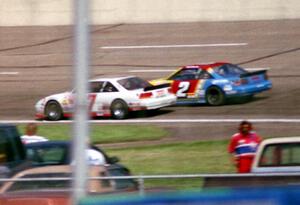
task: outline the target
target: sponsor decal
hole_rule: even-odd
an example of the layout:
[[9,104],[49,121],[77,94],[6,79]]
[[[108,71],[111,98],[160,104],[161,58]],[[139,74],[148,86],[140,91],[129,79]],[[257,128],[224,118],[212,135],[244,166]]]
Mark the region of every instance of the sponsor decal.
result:
[[160,90],[156,91],[156,96],[158,97],[162,97],[166,96],[166,94],[164,90]]
[[224,91],[231,91],[232,90],[232,86],[230,85],[225,85],[223,88]]
[[259,84],[255,87],[260,88],[265,86],[263,84]]
[[217,80],[213,80],[212,83],[213,84],[225,83],[229,83],[230,82],[226,79],[221,79]]
[[252,76],[251,78],[252,80],[256,80],[256,81],[260,79],[259,76]]

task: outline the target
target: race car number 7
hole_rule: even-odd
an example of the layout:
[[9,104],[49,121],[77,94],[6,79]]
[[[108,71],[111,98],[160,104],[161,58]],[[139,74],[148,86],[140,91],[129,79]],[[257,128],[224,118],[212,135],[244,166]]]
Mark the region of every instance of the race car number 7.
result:
[[89,102],[90,100],[89,105],[89,110],[91,111],[93,106],[95,102],[96,96],[96,94],[89,94],[88,96],[89,98]]
[[187,93],[190,87],[190,82],[180,82],[178,86],[178,90],[176,94],[178,98],[179,97],[186,97],[187,95]]

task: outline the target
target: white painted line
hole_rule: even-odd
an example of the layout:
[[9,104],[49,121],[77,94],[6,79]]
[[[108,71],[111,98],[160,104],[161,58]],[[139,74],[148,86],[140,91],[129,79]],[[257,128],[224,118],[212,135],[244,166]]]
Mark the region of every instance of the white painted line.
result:
[[266,70],[270,70],[270,68],[245,68],[245,70],[249,71],[253,71]]
[[[110,120],[100,121],[100,123],[124,123],[214,123],[233,122],[240,122],[246,119],[155,119],[157,120],[145,119],[146,120],[140,119],[142,120]],[[295,122],[300,123],[300,119],[248,119],[249,121],[254,122]],[[99,123],[99,120],[92,120],[89,122],[94,123]]]
[[[151,119],[123,120],[92,120],[88,121],[91,123],[108,124],[117,124],[128,123],[126,124],[135,123],[232,123],[241,122],[242,120],[246,120],[257,123],[300,123],[300,119],[284,119],[286,118],[278,119],[247,119],[241,118],[243,119],[155,119]],[[34,122],[37,123],[58,124],[69,124],[74,122],[72,120],[52,121],[46,121],[24,120],[1,120],[0,123],[5,123],[18,124]]]
[[20,73],[18,72],[0,72],[0,75],[17,75]]
[[249,44],[247,43],[221,43],[219,44],[196,44],[178,45],[148,45],[150,46],[145,45],[137,46],[105,46],[99,47],[102,49],[140,49],[157,48],[184,48],[201,47],[220,47],[237,46],[245,46]]
[[143,73],[147,72],[151,73],[155,72],[153,73],[158,72],[172,72],[176,70],[177,69],[155,69],[157,70],[153,69],[151,70],[130,70],[127,72],[136,73]]

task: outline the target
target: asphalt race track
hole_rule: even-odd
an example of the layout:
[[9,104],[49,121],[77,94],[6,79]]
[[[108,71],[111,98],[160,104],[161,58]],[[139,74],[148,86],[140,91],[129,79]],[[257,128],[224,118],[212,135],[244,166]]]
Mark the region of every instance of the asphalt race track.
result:
[[[134,116],[134,120],[177,120],[184,119],[197,120],[193,122],[174,122],[156,123],[171,130],[173,134],[170,139],[193,139],[226,138],[236,131],[237,122],[222,122],[223,119],[258,119],[264,121],[254,123],[256,129],[261,135],[271,137],[300,135],[300,20],[282,20],[278,21],[223,22],[167,24],[110,25],[96,26],[91,28],[91,77],[112,74],[137,75],[150,80],[168,75],[171,71],[182,65],[219,61],[225,61],[239,64],[248,69],[268,69],[269,78],[273,81],[273,87],[271,91],[259,94],[251,102],[235,103],[218,107],[211,107],[206,105],[192,106],[178,106],[161,109],[157,114],[149,116]],[[64,91],[72,88],[73,54],[72,55],[73,27],[0,27],[0,120],[34,120],[34,105],[36,101],[44,96]],[[209,119],[213,122],[198,122],[204,120]],[[105,119],[99,119],[99,123],[107,121]]]

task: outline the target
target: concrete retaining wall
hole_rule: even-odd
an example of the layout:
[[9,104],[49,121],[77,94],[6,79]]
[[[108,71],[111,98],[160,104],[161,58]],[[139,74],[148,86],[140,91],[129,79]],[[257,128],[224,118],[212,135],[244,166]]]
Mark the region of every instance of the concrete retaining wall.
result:
[[[251,20],[293,19],[300,18],[300,0],[206,0],[90,0],[92,24],[99,24],[134,23],[153,23],[176,22],[213,21],[228,21]],[[0,26],[42,25],[68,25],[72,23],[73,17],[73,4],[74,0],[0,0]]]

